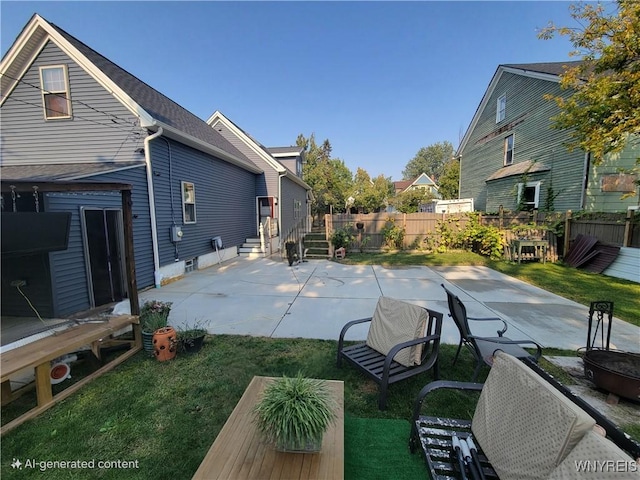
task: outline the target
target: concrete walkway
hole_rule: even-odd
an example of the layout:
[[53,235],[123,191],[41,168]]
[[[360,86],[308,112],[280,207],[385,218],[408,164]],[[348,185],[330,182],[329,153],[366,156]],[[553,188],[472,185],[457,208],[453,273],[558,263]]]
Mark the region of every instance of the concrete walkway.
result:
[[[444,312],[443,343],[458,344],[458,331],[449,316],[445,293],[440,284],[444,284],[458,295],[467,307],[469,317],[501,317],[510,325],[506,335],[512,339],[531,339],[546,347],[577,349],[586,345],[588,308],[485,267],[426,267],[422,266],[398,267],[347,265],[325,260],[314,260],[289,267],[287,263],[274,258],[248,259],[240,257],[220,265],[194,272],[168,285],[141,293],[140,302],[152,299],[174,302],[169,324],[183,327],[196,321],[201,322],[212,334],[232,334],[292,338],[296,337],[337,340],[341,328],[349,320],[372,316],[378,297],[385,295]],[[611,347],[627,351],[640,352],[640,328],[615,318],[612,329]],[[472,327],[476,335],[495,336],[500,324],[477,322]],[[367,324],[350,329],[349,340],[362,340],[367,337]],[[594,300],[600,300],[594,291]]]

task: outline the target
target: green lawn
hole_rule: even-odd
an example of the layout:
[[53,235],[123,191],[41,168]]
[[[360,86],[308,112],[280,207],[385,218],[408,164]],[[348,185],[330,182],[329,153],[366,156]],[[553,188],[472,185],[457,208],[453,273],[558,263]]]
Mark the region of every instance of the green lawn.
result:
[[640,297],[640,285],[634,282],[585,271],[566,266],[560,263],[550,263],[528,262],[520,264],[504,261],[495,261],[466,251],[433,254],[402,252],[392,253],[350,254],[341,262],[353,264],[390,265],[423,265],[427,266],[472,265],[486,266],[500,272],[527,282],[581,304],[588,306],[591,301],[605,300],[614,302],[614,316],[640,327],[640,309],[637,302]]
[[[420,454],[410,455],[407,446],[413,402],[421,388],[432,379],[431,373],[391,386],[387,411],[377,410],[377,386],[350,367],[338,369],[335,364],[337,341],[214,335],[209,337],[203,351],[194,355],[182,355],[170,362],[158,362],[141,352],[44,413],[2,437],[0,474],[7,478],[24,479],[40,476],[50,479],[90,478],[109,479],[190,478],[198,466],[251,379],[255,375],[294,375],[299,371],[311,377],[343,380],[345,384],[345,474],[348,479],[420,478],[427,475]],[[472,254],[461,253],[434,256],[403,254],[395,255],[367,255],[359,259],[362,263],[440,265],[463,264],[487,265],[536,284],[556,275],[555,285],[572,278],[557,292],[575,300],[579,297],[589,299],[592,293],[607,294],[616,304],[616,315],[638,323],[637,313],[630,306],[633,295],[637,300],[638,286],[629,282],[594,276],[558,265],[529,265],[494,264]],[[20,470],[11,468],[12,459],[44,461],[81,460],[137,462],[137,468],[128,469],[76,470],[51,469],[41,474],[27,468]],[[474,398],[455,392],[441,392],[426,409],[431,413],[470,419],[474,410]],[[472,356],[466,350],[454,368],[451,364],[456,346],[443,344],[441,352],[441,379],[469,381],[473,368]],[[2,409],[3,424],[35,405],[34,393],[26,394]],[[86,364],[74,368],[72,382],[80,378]],[[622,426],[627,431],[639,439],[638,426]],[[560,373],[543,360],[541,364],[555,375]],[[350,254],[348,262],[358,261],[358,256]],[[488,369],[483,369],[479,381],[483,381]],[[554,351],[553,355],[575,353]]]
[[[11,459],[62,460],[70,459],[104,461],[114,460],[137,461],[140,468],[130,470],[76,471],[53,469],[46,473],[47,479],[88,478],[168,478],[191,478],[251,379],[255,375],[295,375],[299,370],[310,377],[343,380],[345,384],[345,406],[347,431],[345,435],[345,469],[351,479],[391,478],[387,474],[394,469],[425,475],[420,455],[411,456],[408,450],[409,424],[414,399],[421,388],[433,378],[428,374],[390,387],[389,406],[385,412],[377,410],[377,386],[350,367],[337,368],[335,362],[337,341],[298,339],[276,339],[242,336],[211,336],[199,354],[179,356],[170,362],[159,362],[141,352],[121,365],[90,383],[77,393],[39,416],[2,437],[2,475],[14,479],[34,478],[33,470],[16,471],[10,467]],[[469,380],[473,368],[472,355],[465,353],[455,367],[451,366],[456,347],[447,345],[442,348],[441,365],[442,378]],[[448,413],[470,418],[474,408],[467,397],[444,399],[437,407]],[[1,410],[3,423],[35,404],[35,395],[25,395]],[[368,448],[362,449],[361,438],[368,438]]]

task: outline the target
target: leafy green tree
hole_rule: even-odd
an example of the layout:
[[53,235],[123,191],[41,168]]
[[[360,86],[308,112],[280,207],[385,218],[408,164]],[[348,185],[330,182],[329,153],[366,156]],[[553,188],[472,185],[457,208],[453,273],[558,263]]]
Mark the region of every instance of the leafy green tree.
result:
[[419,206],[422,204],[429,203],[433,200],[434,196],[429,190],[421,188],[415,188],[397,194],[390,202],[400,213],[413,213],[418,212]]
[[337,158],[331,158],[332,146],[327,138],[320,146],[316,143],[314,133],[307,139],[301,133],[296,140],[297,145],[304,148],[306,161],[303,167],[303,179],[311,186],[314,198],[311,205],[312,215],[317,218],[329,212],[332,206],[334,211],[341,212],[345,210],[346,199],[351,188],[352,182],[352,174],[343,161]]
[[554,126],[559,129],[570,128],[572,137],[570,148],[580,148],[591,153],[596,164],[601,163],[605,154],[620,152],[629,141],[637,142],[640,133],[640,3],[636,0],[616,0],[614,13],[607,13],[603,4],[581,3],[570,5],[570,13],[580,26],[579,28],[559,27],[552,22],[539,33],[539,38],[549,39],[557,35],[568,36],[575,49],[569,55],[581,58],[582,62],[578,65],[568,69],[561,76],[561,87],[575,92],[568,98],[552,97],[562,111],[554,119]]
[[354,200],[350,206],[357,207],[361,207],[366,213],[378,211],[386,207],[388,199],[391,195],[393,191],[393,185],[390,179],[381,175],[372,180],[369,174],[363,168],[358,168],[354,178],[351,197]]
[[445,164],[442,175],[439,180],[439,194],[443,200],[452,199],[457,199],[459,195],[459,188],[460,166],[458,159],[453,159]]
[[443,141],[431,145],[427,147],[421,147],[413,159],[408,162],[402,173],[404,180],[410,180],[414,179],[423,173],[427,174],[437,183],[443,172],[445,164],[450,161],[453,156],[453,147],[451,143],[447,141]]

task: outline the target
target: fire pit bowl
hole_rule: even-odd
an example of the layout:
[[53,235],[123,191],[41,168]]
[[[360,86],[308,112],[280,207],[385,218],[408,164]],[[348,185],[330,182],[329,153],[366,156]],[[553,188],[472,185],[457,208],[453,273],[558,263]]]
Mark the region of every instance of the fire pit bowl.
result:
[[636,402],[640,402],[640,354],[613,350],[592,349],[582,352],[585,376],[598,387],[619,396]]

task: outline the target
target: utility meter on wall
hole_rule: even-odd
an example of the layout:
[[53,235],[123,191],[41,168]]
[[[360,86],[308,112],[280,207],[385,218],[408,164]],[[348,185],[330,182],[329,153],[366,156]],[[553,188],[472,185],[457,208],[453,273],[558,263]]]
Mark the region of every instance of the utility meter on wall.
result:
[[171,241],[174,242],[178,242],[182,240],[183,234],[181,227],[175,225],[171,227]]

